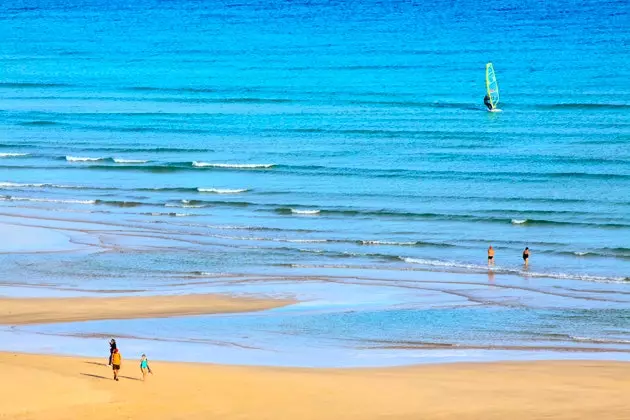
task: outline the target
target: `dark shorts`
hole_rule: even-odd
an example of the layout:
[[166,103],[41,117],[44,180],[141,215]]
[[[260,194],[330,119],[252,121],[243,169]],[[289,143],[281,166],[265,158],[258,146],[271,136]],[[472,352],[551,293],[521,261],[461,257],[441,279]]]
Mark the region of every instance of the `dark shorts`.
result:
[[120,365],[113,364],[113,366],[112,364],[113,370],[120,370]]
[[527,255],[523,255],[523,260],[527,260],[529,256]]
[[488,256],[488,260],[493,260],[493,256]]

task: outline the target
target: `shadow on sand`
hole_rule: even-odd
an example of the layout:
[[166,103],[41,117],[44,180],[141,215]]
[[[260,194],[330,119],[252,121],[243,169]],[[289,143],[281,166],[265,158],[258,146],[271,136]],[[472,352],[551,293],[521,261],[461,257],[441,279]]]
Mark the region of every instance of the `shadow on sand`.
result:
[[[113,376],[111,377],[107,377],[99,375],[87,373],[81,373],[82,376],[85,376],[99,379],[108,380],[113,380]],[[119,378],[124,379],[136,381],[141,381],[141,379],[125,376],[119,375]]]
[[84,363],[94,365],[100,366],[107,367],[108,365],[104,363],[94,362],[89,361],[85,361]]

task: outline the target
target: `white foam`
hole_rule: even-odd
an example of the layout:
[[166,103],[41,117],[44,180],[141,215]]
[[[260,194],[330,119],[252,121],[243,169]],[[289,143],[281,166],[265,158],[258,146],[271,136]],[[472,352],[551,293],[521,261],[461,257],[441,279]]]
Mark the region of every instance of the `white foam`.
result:
[[388,245],[407,246],[416,245],[416,242],[402,242],[388,241],[368,240],[364,240],[360,242],[364,245]]
[[575,251],[573,254],[577,256],[585,256],[591,253],[587,251]]
[[[548,278],[570,280],[577,280],[607,283],[629,283],[628,278],[618,277],[612,277],[596,276],[584,274],[574,273],[542,272],[531,272],[513,268],[499,267],[492,267],[492,271],[498,273],[516,275],[534,278]],[[403,257],[398,257],[403,261],[412,264],[419,264],[428,266],[467,269],[480,272],[484,272],[488,270],[487,266],[446,261],[422,259]]]
[[22,183],[4,182],[0,182],[0,188],[52,188],[75,189],[82,189],[87,187],[69,185],[57,184],[35,183]]
[[257,169],[270,168],[275,166],[275,164],[238,164],[216,163],[211,163],[205,162],[193,161],[191,166],[198,167],[210,167],[221,168],[244,169]]
[[308,215],[316,215],[320,213],[320,210],[305,210],[291,209],[291,212],[295,214]]
[[529,220],[525,219],[512,219],[511,222],[513,224],[524,224]]
[[329,241],[325,239],[288,239],[284,241],[286,242],[295,243],[325,243]]
[[230,189],[208,188],[197,188],[198,192],[210,193],[221,194],[236,194],[243,193],[248,191],[248,189]]
[[104,158],[83,157],[67,156],[66,156],[65,159],[70,162],[90,162],[103,160]]
[[21,157],[31,155],[28,153],[0,153],[0,158],[11,157]]
[[129,159],[115,158],[112,160],[116,163],[125,164],[138,164],[147,163],[148,161],[149,160],[135,159]]
[[630,344],[630,340],[620,339],[612,339],[592,338],[588,337],[570,336],[571,339],[577,341],[594,343],[607,344]]
[[7,197],[2,200],[17,201],[40,202],[54,203],[77,204],[96,204],[96,200],[78,200],[70,199],[66,200],[54,199],[39,198],[17,197]]
[[25,183],[27,184],[8,182],[0,182],[0,188],[10,188],[31,187],[36,187],[38,188],[43,187],[47,184],[39,183],[35,184],[31,184]]

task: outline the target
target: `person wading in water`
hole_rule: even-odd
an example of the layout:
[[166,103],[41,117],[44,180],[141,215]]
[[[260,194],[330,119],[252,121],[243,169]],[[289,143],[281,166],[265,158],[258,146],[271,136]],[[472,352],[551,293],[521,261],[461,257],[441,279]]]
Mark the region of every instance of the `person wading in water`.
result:
[[528,267],[530,252],[528,247],[527,246],[523,252],[522,257],[524,261],[525,268],[527,268]]
[[488,256],[488,265],[494,265],[494,257],[495,253],[494,248],[490,245],[487,252]]

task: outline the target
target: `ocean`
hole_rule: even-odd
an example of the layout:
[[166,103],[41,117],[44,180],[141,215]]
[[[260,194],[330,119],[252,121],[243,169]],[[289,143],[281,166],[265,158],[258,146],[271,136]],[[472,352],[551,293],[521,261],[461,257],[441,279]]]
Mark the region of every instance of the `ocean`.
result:
[[[115,0],[53,1],[2,1],[0,20],[0,222],[32,230],[37,240],[22,242],[21,233],[11,234],[0,260],[5,268],[0,292],[11,295],[222,291],[276,294],[310,302],[260,315],[134,321],[102,322],[21,328],[33,343],[19,348],[40,349],[42,333],[76,342],[77,328],[84,337],[112,330],[128,333],[159,354],[163,349],[137,332],[147,329],[181,343],[236,333],[214,326],[225,322],[274,348],[327,348],[294,360],[295,365],[408,363],[410,354],[445,354],[439,346],[460,346],[454,361],[496,357],[501,352],[527,357],[548,357],[540,331],[566,347],[590,343],[616,346],[615,358],[629,353],[628,307],[630,298],[630,14],[626,1],[488,2],[285,1]],[[493,62],[501,91],[500,114],[484,111],[485,63]],[[272,356],[218,356],[216,345],[207,342],[215,357],[202,350],[182,350],[190,360],[283,363]],[[488,270],[485,253],[490,244],[496,249],[496,266]],[[341,356],[348,337],[364,344]],[[520,254],[527,245],[531,250],[531,264],[525,269]],[[291,331],[289,342],[269,338],[287,335]]]

